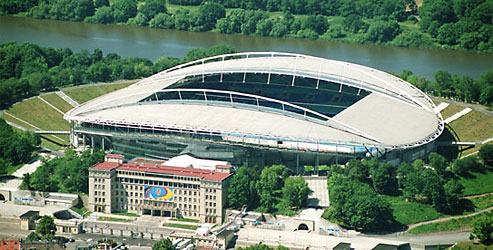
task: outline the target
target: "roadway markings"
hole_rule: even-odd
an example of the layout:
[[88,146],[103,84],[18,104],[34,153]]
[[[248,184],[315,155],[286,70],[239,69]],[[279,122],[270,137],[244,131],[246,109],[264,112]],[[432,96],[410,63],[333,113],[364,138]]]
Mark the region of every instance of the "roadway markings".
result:
[[55,92],[57,95],[74,107],[76,107],[80,105],[77,101],[74,100],[63,92],[64,91],[59,91]]
[[458,112],[455,114],[444,120],[446,121],[443,121],[447,124],[448,124],[457,119],[465,115],[471,111],[473,109],[469,108],[466,108],[462,110],[463,111]]

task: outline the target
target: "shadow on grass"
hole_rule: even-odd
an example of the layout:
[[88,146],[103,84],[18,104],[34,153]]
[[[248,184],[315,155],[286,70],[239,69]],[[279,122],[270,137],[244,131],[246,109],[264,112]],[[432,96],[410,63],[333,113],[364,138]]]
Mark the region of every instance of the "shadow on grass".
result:
[[439,145],[441,144],[460,141],[460,139],[454,130],[450,126],[446,125],[444,130],[443,132],[437,140],[437,153],[443,156],[448,160],[446,161],[452,161],[460,157],[461,148],[457,145]]

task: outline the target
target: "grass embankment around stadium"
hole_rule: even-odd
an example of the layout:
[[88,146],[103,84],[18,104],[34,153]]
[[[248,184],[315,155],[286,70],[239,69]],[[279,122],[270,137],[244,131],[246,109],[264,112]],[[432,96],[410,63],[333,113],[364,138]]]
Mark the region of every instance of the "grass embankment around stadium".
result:
[[88,85],[81,88],[74,88],[63,90],[64,93],[76,101],[80,104],[84,103],[95,98],[105,94],[129,86],[135,82],[129,83],[108,84],[98,85]]
[[[2,117],[6,120],[30,130],[69,131],[69,123],[63,119],[63,115],[55,109],[43,101],[43,99],[64,113],[70,110],[74,107],[64,100],[55,93],[48,93],[40,96],[27,99],[13,105]],[[100,85],[84,85],[62,91],[78,102],[82,103],[102,95],[122,88],[132,84],[136,81],[119,83],[112,84],[104,83]],[[42,140],[42,146],[53,149],[60,149],[62,145],[67,145],[69,140],[67,135],[43,135]]]
[[68,103],[60,97],[55,93],[52,93],[48,94],[39,96],[57,108],[63,112],[67,112],[73,108],[75,108],[73,106]]

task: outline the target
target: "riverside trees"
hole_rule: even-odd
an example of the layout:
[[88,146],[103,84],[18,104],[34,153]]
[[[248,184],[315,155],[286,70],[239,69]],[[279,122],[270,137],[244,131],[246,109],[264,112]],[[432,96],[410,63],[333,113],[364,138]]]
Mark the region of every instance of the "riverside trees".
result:
[[[474,50],[487,53],[493,51],[493,26],[492,21],[493,5],[491,1],[481,0],[474,1],[464,0],[449,1],[443,0],[428,0],[418,9],[414,1],[404,0],[388,0],[384,1],[364,0],[286,0],[282,1],[270,0],[216,0],[212,1],[190,0],[171,0],[169,3],[183,5],[171,12],[167,9],[164,1],[150,0],[96,0],[72,0],[30,1],[10,0],[0,2],[0,13],[16,14],[23,11],[36,18],[89,22],[94,23],[121,23],[162,28],[196,31],[209,31],[215,29],[223,33],[240,33],[248,35],[253,34],[264,36],[291,37],[314,39],[318,38],[351,42],[385,44],[407,47],[441,47]],[[238,26],[237,21],[244,15],[257,17],[247,19]],[[279,11],[285,13],[282,17],[275,13]],[[234,8],[226,14],[225,8]],[[190,5],[200,6],[198,8],[188,7]],[[329,28],[329,18],[333,26]],[[292,19],[285,17],[290,15]]]

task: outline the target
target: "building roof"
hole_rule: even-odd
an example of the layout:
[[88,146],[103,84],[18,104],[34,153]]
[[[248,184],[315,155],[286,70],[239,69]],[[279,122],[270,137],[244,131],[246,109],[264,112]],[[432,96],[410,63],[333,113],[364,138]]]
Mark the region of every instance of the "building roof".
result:
[[0,250],[15,250],[20,249],[20,243],[18,239],[3,239],[5,240],[0,240]]
[[226,173],[222,173],[209,170],[198,169],[168,166],[152,164],[141,164],[133,162],[124,163],[120,164],[111,162],[104,162],[97,164],[90,169],[95,170],[109,170],[113,169],[131,171],[153,173],[173,175],[181,176],[194,177],[198,177],[202,179],[217,181],[221,181],[229,177],[232,174]]
[[124,157],[124,156],[120,154],[106,154],[105,158],[106,157],[112,158],[116,158],[123,159]]
[[332,249],[335,250],[345,250],[350,249],[351,244],[349,243],[344,242],[340,242],[340,243],[333,247]]
[[20,219],[29,219],[33,217],[39,216],[39,211],[32,210],[28,210],[28,211],[24,213],[19,216]]

